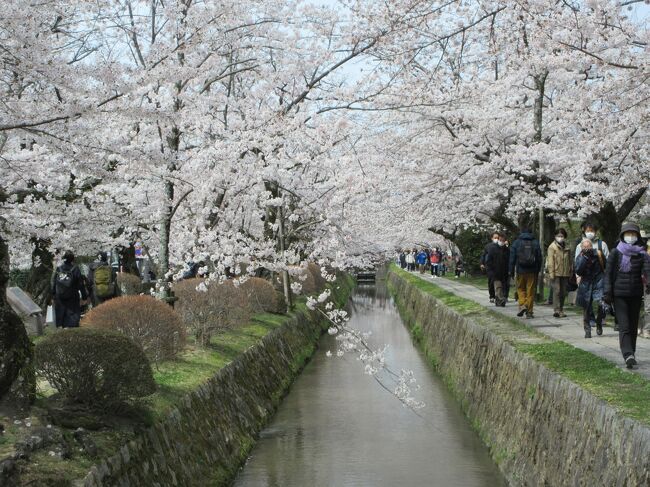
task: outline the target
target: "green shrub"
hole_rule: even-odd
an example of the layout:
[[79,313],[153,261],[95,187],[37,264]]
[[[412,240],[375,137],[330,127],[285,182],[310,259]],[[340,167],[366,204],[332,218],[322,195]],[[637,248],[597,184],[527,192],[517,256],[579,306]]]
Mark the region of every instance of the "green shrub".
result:
[[93,406],[110,406],[152,394],[156,389],[150,364],[143,352],[132,340],[118,333],[94,329],[77,328],[63,330],[48,336],[35,346],[35,363],[38,373],[50,383],[63,397],[72,402],[82,403]]
[[180,316],[168,305],[150,296],[141,295],[137,296],[124,296],[112,299],[94,308],[86,314],[81,322],[81,327],[90,327],[119,332],[125,335],[138,344],[152,362],[158,362],[174,358],[183,347],[185,343],[185,330]]

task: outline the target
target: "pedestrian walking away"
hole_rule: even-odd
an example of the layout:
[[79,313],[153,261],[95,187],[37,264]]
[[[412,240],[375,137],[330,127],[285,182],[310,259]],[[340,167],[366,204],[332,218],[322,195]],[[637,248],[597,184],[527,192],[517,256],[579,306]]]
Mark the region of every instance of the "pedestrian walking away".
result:
[[96,306],[112,298],[117,296],[118,292],[115,269],[109,265],[107,252],[100,252],[97,261],[90,265],[89,285],[90,287],[89,291],[92,304]]
[[627,367],[632,368],[637,365],[636,352],[636,346],[640,313],[644,294],[647,290],[647,286],[650,269],[650,258],[641,239],[639,226],[633,223],[626,223],[621,227],[620,239],[615,249],[610,252],[606,265],[604,291],[604,300],[609,304],[613,304],[619,327],[619,342],[622,355]]
[[573,265],[574,257],[572,252],[566,243],[567,233],[565,229],[559,228],[555,233],[555,238],[548,248],[546,266],[551,283],[553,296],[554,310],[554,318],[561,318],[566,317],[564,310],[564,304],[567,293],[567,287],[569,279],[573,273]]
[[541,248],[539,243],[528,228],[522,228],[522,231],[511,247],[509,269],[510,277],[517,273],[516,283],[519,306],[519,311],[517,314],[520,318],[525,314],[527,318],[534,318],[534,308],[535,291],[538,275],[541,269],[542,259]]
[[86,303],[88,296],[87,290],[83,282],[80,270],[74,263],[75,257],[71,251],[66,251],[63,257],[63,263],[56,268],[51,278],[51,287],[55,316],[56,328],[70,328],[79,326],[81,314],[81,305]]
[[583,307],[583,325],[585,338],[591,338],[591,316],[594,314],[592,306],[597,305],[596,320],[597,335],[602,335],[603,331],[602,326],[604,315],[601,303],[603,297],[604,285],[604,271],[590,239],[585,238],[581,245],[582,250],[576,259],[575,264],[575,271],[579,279],[576,301],[576,305]]

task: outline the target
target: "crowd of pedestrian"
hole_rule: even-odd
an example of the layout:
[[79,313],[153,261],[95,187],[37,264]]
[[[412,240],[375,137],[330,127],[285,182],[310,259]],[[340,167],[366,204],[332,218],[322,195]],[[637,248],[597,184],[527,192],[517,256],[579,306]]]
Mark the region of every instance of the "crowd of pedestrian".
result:
[[417,271],[421,274],[430,273],[432,278],[444,277],[448,272],[454,272],[455,278],[459,278],[464,272],[463,264],[461,256],[450,251],[444,251],[438,247],[421,247],[423,248],[404,249],[398,252],[397,261],[401,268],[413,272]]
[[[590,339],[594,327],[597,335],[602,335],[605,318],[609,314],[614,316],[621,352],[628,369],[637,365],[636,344],[639,333],[643,334],[644,320],[639,319],[643,309],[647,321],[650,316],[650,239],[646,240],[637,224],[627,223],[623,225],[616,245],[610,250],[605,241],[598,237],[598,229],[594,223],[586,222],[582,226],[582,234],[574,243],[568,242],[568,232],[563,228],[558,228],[551,243],[547,249],[545,262],[540,242],[529,228],[522,228],[517,238],[510,244],[506,235],[500,231],[493,232],[480,258],[481,269],[487,274],[489,299],[495,306],[504,307],[509,300],[510,282],[515,283],[515,300],[518,307],[517,316],[533,319],[537,285],[543,268],[551,289],[547,304],[553,305],[553,318],[566,318],[565,305],[570,291],[576,291],[574,303],[582,309],[582,320],[585,338]],[[444,254],[438,249],[423,248],[404,251],[399,254],[399,262],[402,268],[423,273],[429,270],[434,278],[444,274],[447,268]],[[463,273],[462,257],[448,252],[457,278]]]

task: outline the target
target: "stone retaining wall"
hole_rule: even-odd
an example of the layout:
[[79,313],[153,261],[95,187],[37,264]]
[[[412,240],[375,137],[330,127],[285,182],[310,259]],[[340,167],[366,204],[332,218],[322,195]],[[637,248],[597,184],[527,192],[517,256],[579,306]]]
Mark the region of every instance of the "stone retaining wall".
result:
[[650,428],[623,416],[601,400],[525,355],[488,329],[459,314],[391,272],[389,276],[389,286],[409,326],[417,324],[421,345],[427,353],[435,358],[439,372],[444,376],[477,430],[490,449],[493,457],[512,486],[650,486]]
[[[255,436],[270,418],[295,377],[312,354],[325,324],[314,315],[305,313],[297,316],[269,334],[196,390],[186,396],[164,421],[155,424],[134,440],[123,446],[118,453],[94,466],[81,483],[84,487],[115,486],[126,487],[161,486],[191,486],[224,485],[231,481],[255,441]],[[346,288],[339,291],[346,300],[350,290]]]

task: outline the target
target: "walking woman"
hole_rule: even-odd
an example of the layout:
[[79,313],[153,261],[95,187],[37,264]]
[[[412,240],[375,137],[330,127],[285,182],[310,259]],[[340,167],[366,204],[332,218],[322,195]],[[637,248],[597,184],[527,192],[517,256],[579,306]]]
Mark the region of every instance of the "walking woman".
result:
[[547,252],[547,268],[552,285],[553,297],[553,302],[555,306],[553,317],[558,318],[562,318],[566,317],[564,310],[564,303],[567,292],[567,287],[569,279],[573,271],[573,254],[566,244],[567,233],[565,229],[559,228],[556,232],[555,239],[550,245]]
[[576,300],[576,304],[584,309],[583,320],[585,334],[585,338],[591,338],[591,317],[593,313],[593,305],[596,304],[598,309],[595,320],[598,335],[602,335],[603,312],[599,302],[603,299],[604,277],[604,273],[597,254],[593,248],[591,240],[585,238],[581,244],[581,251],[576,258],[575,267],[576,274],[579,278],[579,283]]
[[631,223],[627,223],[622,226],[619,242],[615,249],[611,251],[607,261],[604,290],[604,299],[609,305],[613,303],[619,327],[619,339],[621,352],[628,368],[633,368],[637,363],[635,355],[639,320],[644,292],[650,270],[650,256],[647,254],[640,235],[640,229],[638,225]]

